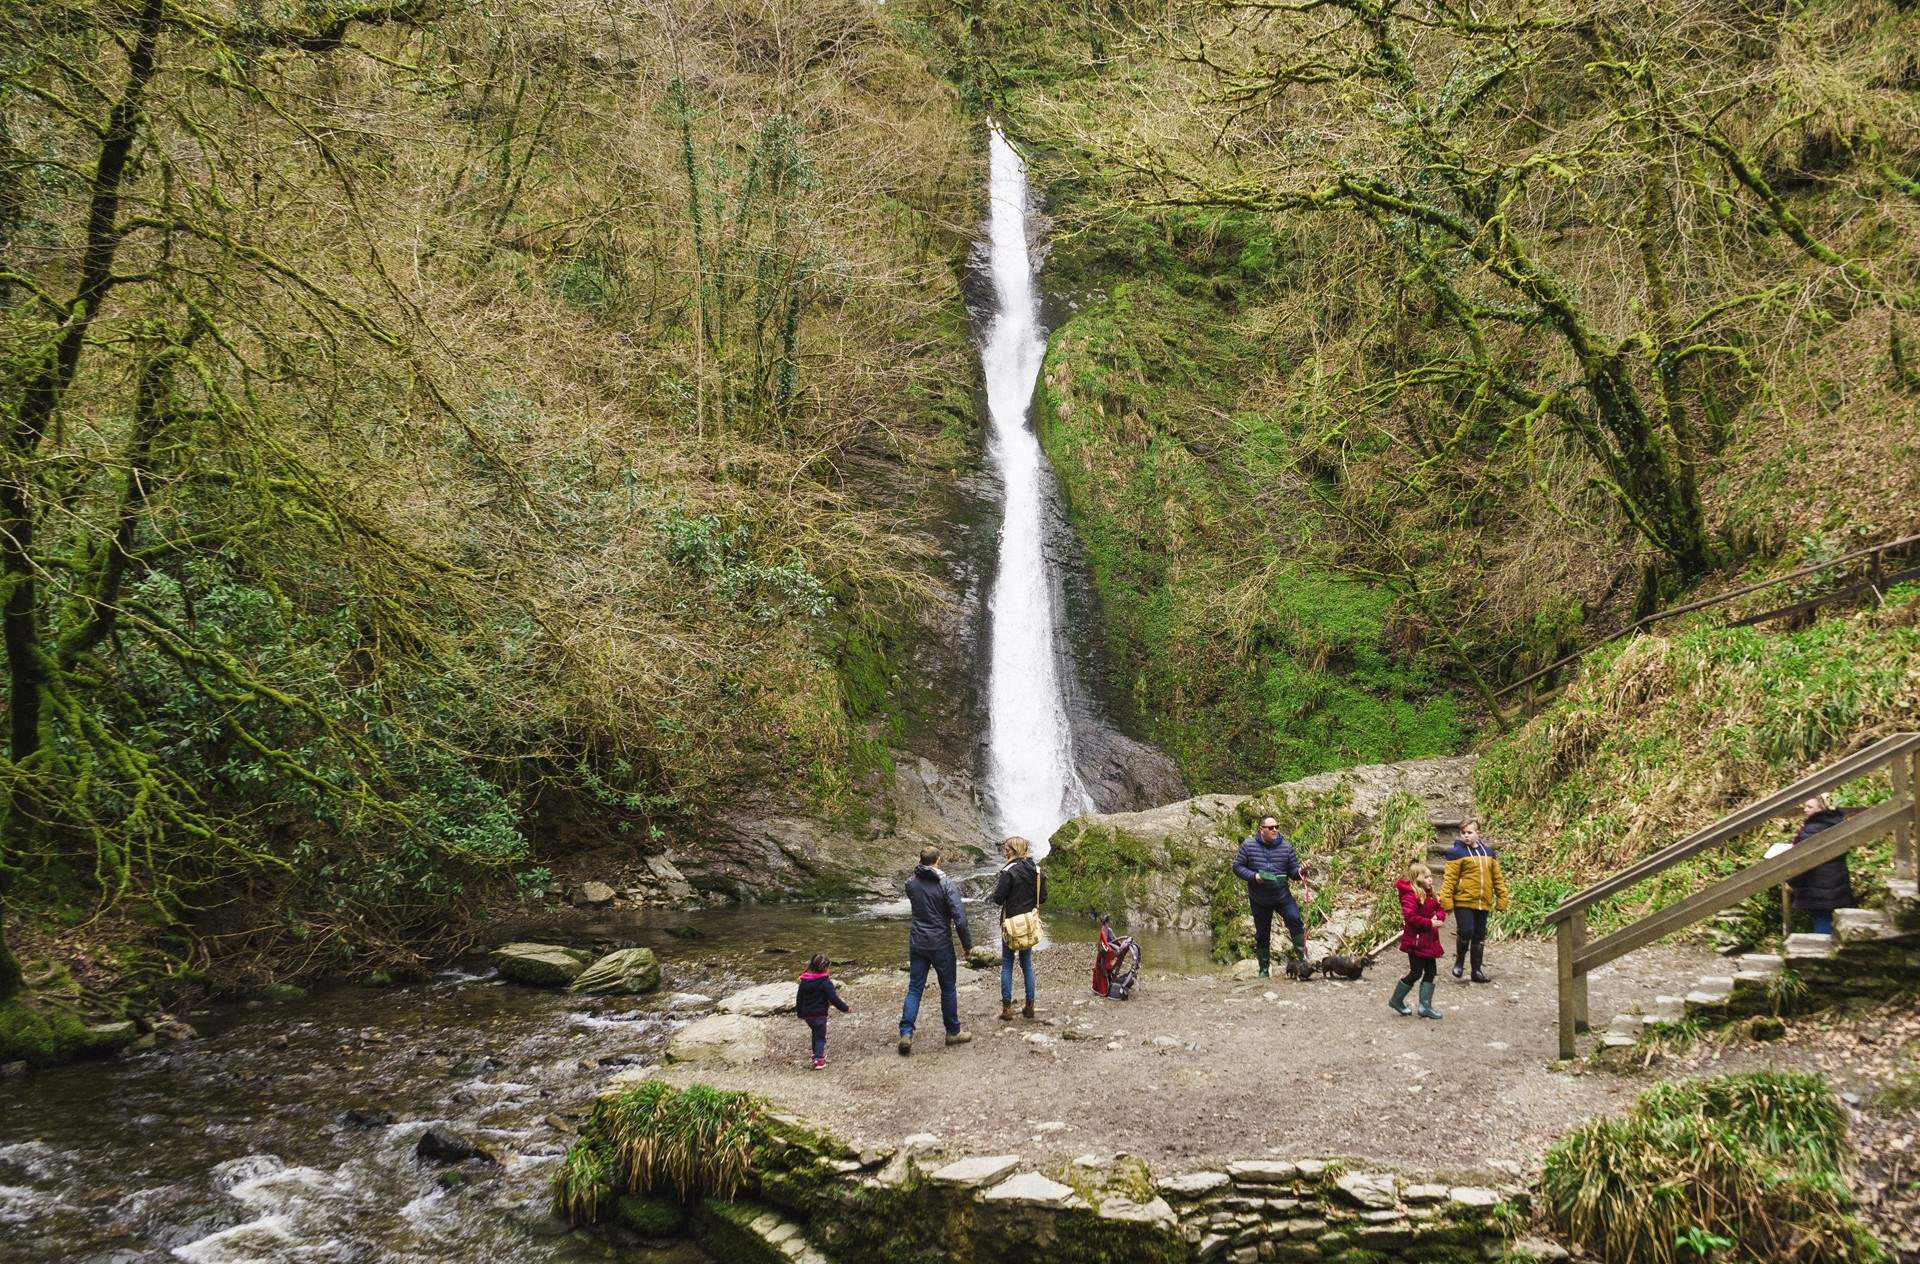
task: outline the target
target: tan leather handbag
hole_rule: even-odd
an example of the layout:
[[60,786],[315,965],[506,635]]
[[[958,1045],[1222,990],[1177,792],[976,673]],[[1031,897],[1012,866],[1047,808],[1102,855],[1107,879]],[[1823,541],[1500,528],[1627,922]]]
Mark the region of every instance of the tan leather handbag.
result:
[[1038,943],[1043,929],[1039,914],[1036,910],[1001,919],[1002,943],[1016,952],[1032,948]]

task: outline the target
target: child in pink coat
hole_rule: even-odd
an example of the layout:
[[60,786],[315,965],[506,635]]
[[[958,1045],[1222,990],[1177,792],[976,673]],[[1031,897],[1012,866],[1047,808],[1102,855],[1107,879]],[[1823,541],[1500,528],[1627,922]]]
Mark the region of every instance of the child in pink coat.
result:
[[[1447,914],[1434,893],[1432,873],[1426,864],[1416,861],[1409,865],[1407,876],[1394,883],[1403,914],[1403,931],[1400,947],[1409,959],[1409,972],[1397,984],[1389,1004],[1402,1017],[1417,1012],[1421,1018],[1439,1020],[1443,1017],[1432,1006],[1437,962],[1444,954],[1439,929]],[[1405,1001],[1417,983],[1419,991],[1418,1010],[1408,1010]]]

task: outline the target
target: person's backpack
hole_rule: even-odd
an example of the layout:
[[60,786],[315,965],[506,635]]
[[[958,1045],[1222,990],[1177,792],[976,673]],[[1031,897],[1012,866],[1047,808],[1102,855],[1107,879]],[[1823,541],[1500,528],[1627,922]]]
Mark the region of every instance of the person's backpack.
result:
[[1102,914],[1096,957],[1093,970],[1093,990],[1095,994],[1111,999],[1126,1000],[1135,986],[1141,963],[1141,951],[1133,937],[1115,936],[1108,916]]

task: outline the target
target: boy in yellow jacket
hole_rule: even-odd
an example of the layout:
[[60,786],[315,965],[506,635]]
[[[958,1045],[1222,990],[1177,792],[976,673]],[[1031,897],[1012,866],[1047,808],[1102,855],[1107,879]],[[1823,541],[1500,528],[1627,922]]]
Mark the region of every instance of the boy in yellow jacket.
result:
[[1457,935],[1453,978],[1460,979],[1471,951],[1471,981],[1477,984],[1493,981],[1483,971],[1484,947],[1490,913],[1496,908],[1504,913],[1510,903],[1509,891],[1499,863],[1492,849],[1481,839],[1478,820],[1468,820],[1462,826],[1460,838],[1447,853],[1439,903],[1456,917]]

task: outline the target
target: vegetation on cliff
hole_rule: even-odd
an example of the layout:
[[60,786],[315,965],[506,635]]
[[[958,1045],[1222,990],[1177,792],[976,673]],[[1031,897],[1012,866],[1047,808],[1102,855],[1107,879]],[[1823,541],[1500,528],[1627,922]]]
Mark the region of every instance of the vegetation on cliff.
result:
[[[1503,853],[1516,899],[1509,929],[1541,930],[1543,915],[1597,874],[1610,872],[1715,820],[1731,806],[1762,796],[1875,737],[1912,726],[1920,708],[1920,585],[1894,588],[1885,607],[1855,615],[1833,616],[1784,634],[1704,624],[1666,636],[1638,636],[1593,656],[1563,695],[1511,735],[1492,743],[1476,767],[1476,798]],[[1754,835],[1739,845],[1674,867],[1595,908],[1598,926],[1630,920],[1696,889],[1704,880],[1758,858],[1771,839]],[[1871,902],[1875,878],[1888,871],[1891,841],[1856,851],[1851,861],[1857,893]],[[1837,798],[1843,807],[1878,802],[1891,791],[1885,774],[1852,783]]]
[[[8,7],[0,79],[0,538],[9,734],[1,759],[0,902],[15,940],[131,939],[174,972],[245,955],[290,973],[414,963],[509,872],[537,880],[530,825],[592,814],[636,840],[744,784],[777,784],[819,812],[839,811],[886,762],[887,658],[929,593],[922,488],[968,455],[971,374],[958,284],[977,181],[953,97],[866,4],[662,5],[643,11],[411,3],[275,8],[152,1]],[[0,947],[0,999],[20,986],[15,958]]]
[[1920,9],[1890,0],[1733,11],[1697,0],[1417,6],[1392,3],[980,3],[919,7],[942,64],[1027,141],[1056,223],[1046,275],[1059,300],[1040,418],[1102,599],[1117,686],[1199,789],[1241,789],[1332,766],[1450,749],[1496,687],[1696,585],[1804,560],[1910,528],[1920,479],[1920,369],[1914,348],[1920,269]]

